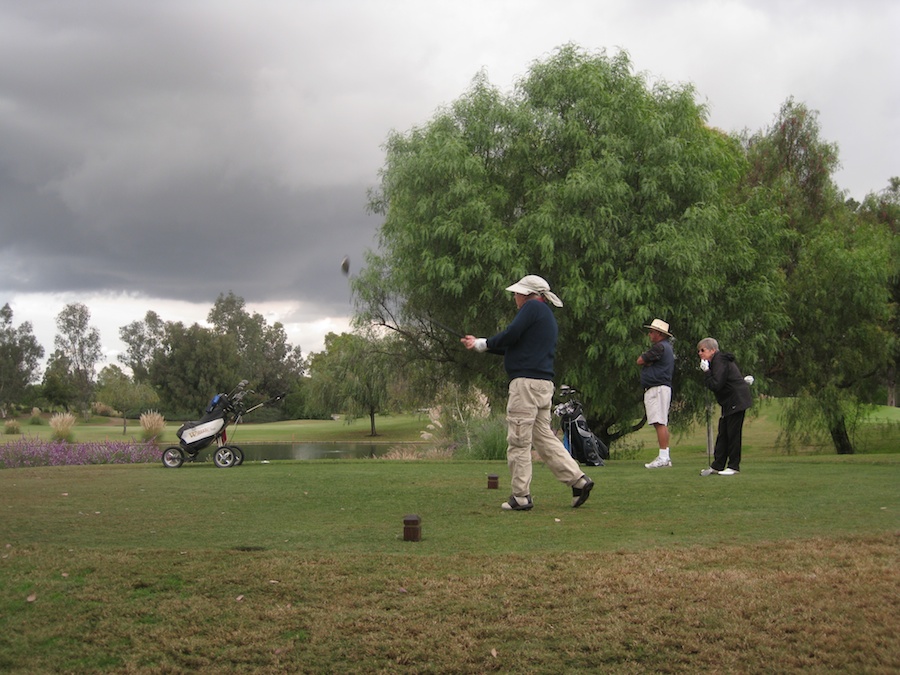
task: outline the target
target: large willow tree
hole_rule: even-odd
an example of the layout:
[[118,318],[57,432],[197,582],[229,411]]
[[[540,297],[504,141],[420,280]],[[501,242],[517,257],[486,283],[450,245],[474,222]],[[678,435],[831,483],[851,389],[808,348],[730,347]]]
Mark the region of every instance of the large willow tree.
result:
[[478,335],[491,335],[510,321],[516,309],[504,288],[526,273],[544,276],[566,305],[555,313],[560,325],[556,380],[581,389],[591,425],[609,441],[641,424],[643,409],[636,357],[649,345],[643,326],[657,316],[671,323],[678,360],[674,407],[676,419],[687,420],[706,403],[697,366],[695,342],[712,334],[752,373],[785,320],[782,279],[778,270],[779,218],[761,207],[753,194],[736,197],[747,168],[740,143],[706,124],[706,111],[690,85],[653,84],[634,71],[626,54],[587,53],[569,44],[532,67],[510,95],[504,95],[479,74],[466,94],[423,126],[389,136],[380,187],[371,194],[370,209],[384,217],[379,246],[354,284],[361,319],[390,326],[410,338],[415,353],[455,364],[455,376],[477,380],[496,396],[505,386],[501,361],[464,352],[452,336],[428,326],[427,317]]

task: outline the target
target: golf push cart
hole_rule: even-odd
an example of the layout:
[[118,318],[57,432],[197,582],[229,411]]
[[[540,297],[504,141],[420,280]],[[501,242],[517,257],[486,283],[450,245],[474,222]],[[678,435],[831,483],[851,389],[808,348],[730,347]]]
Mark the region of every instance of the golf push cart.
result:
[[226,430],[229,425],[240,423],[244,415],[266,405],[280,400],[283,396],[277,396],[246,409],[243,402],[244,395],[254,392],[246,389],[247,381],[243,379],[229,394],[221,393],[213,397],[200,420],[183,424],[176,433],[181,445],[167,447],[162,454],[162,464],[168,468],[180,468],[186,460],[191,462],[195,460],[199,452],[216,442],[213,460],[218,468],[228,468],[240,465],[244,458],[242,450],[236,445],[228,444]]

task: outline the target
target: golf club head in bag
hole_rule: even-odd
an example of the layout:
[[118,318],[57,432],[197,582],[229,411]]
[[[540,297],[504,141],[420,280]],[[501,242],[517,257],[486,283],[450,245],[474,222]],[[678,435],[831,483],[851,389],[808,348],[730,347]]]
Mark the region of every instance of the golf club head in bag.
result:
[[554,411],[560,418],[563,431],[563,443],[575,460],[582,464],[593,466],[604,466],[604,460],[610,458],[609,449],[589,428],[583,413],[583,406],[575,397],[577,390],[566,385],[561,385],[560,395],[568,399],[555,407]]

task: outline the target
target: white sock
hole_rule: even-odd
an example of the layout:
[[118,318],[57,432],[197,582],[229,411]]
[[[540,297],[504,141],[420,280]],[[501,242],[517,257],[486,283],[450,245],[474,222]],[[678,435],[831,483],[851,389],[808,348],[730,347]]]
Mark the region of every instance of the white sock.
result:
[[515,496],[517,503],[521,506],[528,504],[528,499],[527,497],[523,497]]
[[659,457],[664,460],[669,461],[670,459],[670,451],[668,447],[667,448],[661,449],[659,451]]

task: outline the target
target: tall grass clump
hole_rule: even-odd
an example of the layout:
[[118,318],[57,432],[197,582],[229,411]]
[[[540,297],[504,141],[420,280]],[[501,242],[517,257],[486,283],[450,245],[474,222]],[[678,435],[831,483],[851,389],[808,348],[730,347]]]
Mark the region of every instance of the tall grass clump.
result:
[[454,447],[460,446],[466,450],[472,449],[476,430],[481,423],[490,417],[491,411],[487,397],[475,387],[463,388],[455,384],[447,384],[440,391],[434,405],[429,410],[430,423],[426,431],[422,433],[422,438]]
[[59,441],[70,442],[74,437],[73,430],[76,420],[75,416],[72,413],[66,412],[64,413],[54,413],[49,420],[49,424],[52,430],[52,438]]
[[36,426],[40,426],[44,424],[43,418],[41,416],[41,412],[40,408],[34,407],[31,412],[31,415],[29,419],[29,425]]
[[471,444],[467,447],[460,447],[455,455],[461,459],[490,460],[505,460],[507,448],[507,427],[505,419],[499,416],[493,416],[482,419],[471,425]]
[[142,430],[142,440],[149,441],[153,440],[157,441],[161,440],[166,423],[164,416],[157,411],[148,411],[140,415],[140,423]]
[[21,433],[20,425],[18,421],[14,419],[8,419],[4,421],[4,433],[7,435],[17,435]]

